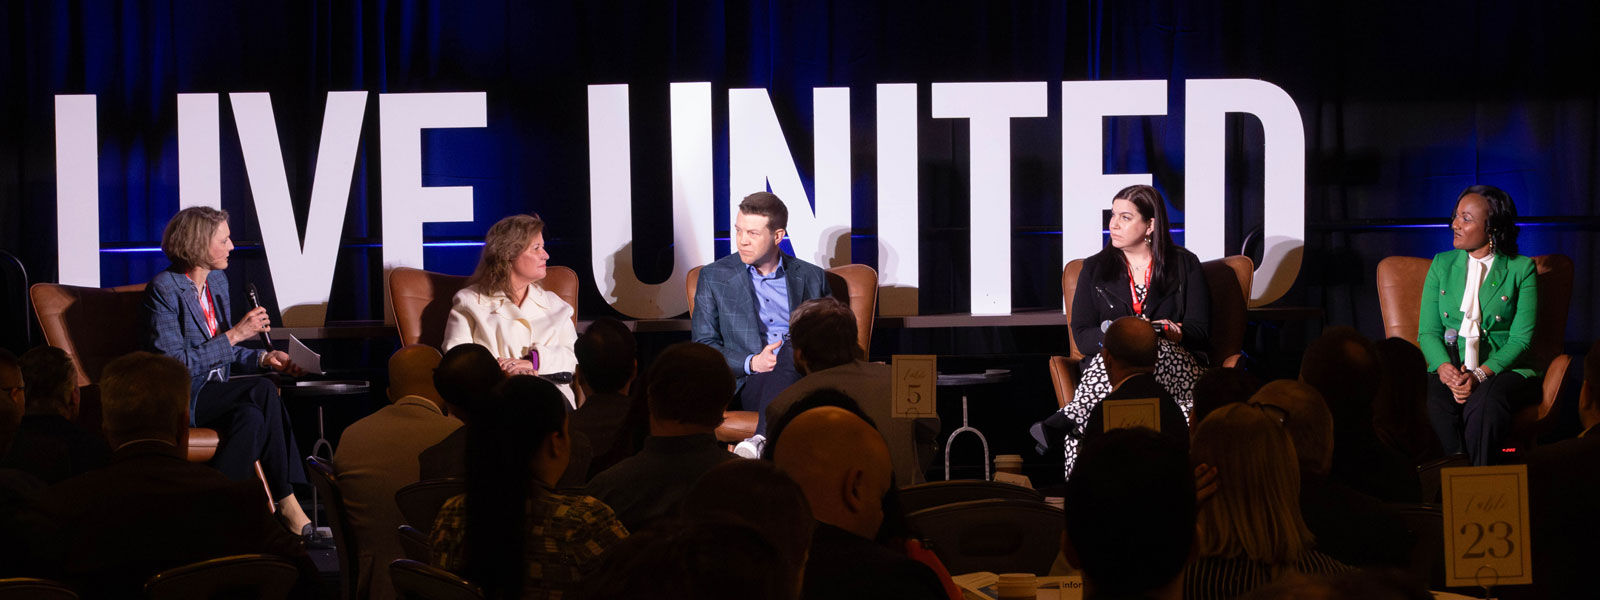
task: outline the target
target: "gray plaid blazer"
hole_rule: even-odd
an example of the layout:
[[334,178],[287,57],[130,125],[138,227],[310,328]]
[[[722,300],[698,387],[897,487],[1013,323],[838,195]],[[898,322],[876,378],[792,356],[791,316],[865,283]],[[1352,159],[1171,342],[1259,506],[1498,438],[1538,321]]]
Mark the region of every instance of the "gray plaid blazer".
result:
[[192,421],[199,390],[209,380],[228,381],[234,364],[255,371],[264,351],[248,349],[230,344],[224,332],[232,326],[228,282],[224,272],[213,270],[208,274],[207,283],[217,315],[218,334],[210,336],[195,284],[183,274],[167,270],[157,274],[147,286],[144,307],[146,331],[146,346],[148,350],[176,358],[185,364],[192,378],[191,385],[190,416]]
[[[701,269],[697,283],[691,325],[693,341],[707,345],[722,353],[739,386],[745,378],[744,363],[746,357],[760,351],[765,345],[760,332],[755,292],[747,267],[736,252],[715,261]],[[790,255],[782,254],[781,258],[785,273],[790,311],[806,301],[828,295],[825,272],[820,268]]]

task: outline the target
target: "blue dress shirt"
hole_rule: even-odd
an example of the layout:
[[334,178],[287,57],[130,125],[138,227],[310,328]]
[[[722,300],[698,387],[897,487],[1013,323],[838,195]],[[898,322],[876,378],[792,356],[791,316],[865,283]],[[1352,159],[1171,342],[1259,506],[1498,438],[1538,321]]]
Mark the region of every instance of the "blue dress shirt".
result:
[[[747,265],[758,304],[758,325],[766,345],[783,340],[789,329],[789,318],[791,310],[788,299],[788,289],[785,269],[781,261],[771,274],[763,275],[752,265]],[[751,373],[751,364],[754,354],[745,359],[744,369],[747,374]]]

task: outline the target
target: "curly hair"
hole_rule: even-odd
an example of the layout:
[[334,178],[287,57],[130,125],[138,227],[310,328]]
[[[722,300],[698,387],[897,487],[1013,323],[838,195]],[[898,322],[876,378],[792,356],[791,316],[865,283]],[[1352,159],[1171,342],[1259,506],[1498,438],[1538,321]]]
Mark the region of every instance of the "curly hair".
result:
[[511,266],[518,256],[527,249],[533,237],[542,233],[544,223],[537,213],[525,215],[513,215],[500,220],[488,230],[479,263],[466,284],[485,294],[501,291],[509,293]]
[[1520,228],[1516,223],[1517,213],[1515,205],[1508,193],[1496,187],[1487,185],[1474,185],[1467,188],[1459,194],[1457,203],[1468,194],[1476,194],[1485,197],[1489,210],[1486,227],[1491,242],[1496,252],[1513,258],[1519,254],[1517,240]]

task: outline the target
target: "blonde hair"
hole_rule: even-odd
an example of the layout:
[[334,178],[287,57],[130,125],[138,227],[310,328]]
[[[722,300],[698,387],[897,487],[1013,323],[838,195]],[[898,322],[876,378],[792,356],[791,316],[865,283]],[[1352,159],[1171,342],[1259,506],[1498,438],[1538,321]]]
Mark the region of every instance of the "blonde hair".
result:
[[222,210],[201,206],[193,206],[180,211],[168,222],[163,233],[161,247],[167,258],[176,266],[183,270],[209,264],[211,239],[221,224],[227,221],[228,213]]
[[1272,567],[1292,567],[1311,546],[1314,539],[1301,517],[1298,503],[1300,474],[1294,446],[1286,430],[1277,420],[1280,416],[1250,404],[1235,403],[1219,408],[1201,422],[1193,439],[1192,460],[1212,466],[1219,472],[1218,490],[1211,500],[1202,505],[1197,516],[1199,553],[1201,557],[1235,558],[1241,556]]
[[527,249],[533,237],[542,233],[544,222],[536,213],[527,215],[513,215],[500,220],[488,230],[479,263],[466,284],[485,294],[491,294],[497,291],[509,293],[511,265],[521,253]]

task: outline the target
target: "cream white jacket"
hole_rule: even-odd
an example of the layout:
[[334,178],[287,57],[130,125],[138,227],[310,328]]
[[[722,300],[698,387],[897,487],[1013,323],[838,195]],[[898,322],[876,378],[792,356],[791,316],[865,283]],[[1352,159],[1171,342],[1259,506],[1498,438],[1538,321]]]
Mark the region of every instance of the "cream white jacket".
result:
[[[484,294],[470,286],[455,294],[445,329],[443,351],[463,343],[477,343],[487,348],[498,358],[527,358],[530,350],[537,350],[539,355],[538,373],[573,372],[577,364],[573,348],[577,335],[572,318],[574,309],[558,296],[532,283],[521,306],[515,305],[504,292]],[[573,392],[569,384],[559,386],[570,404],[573,400]]]

